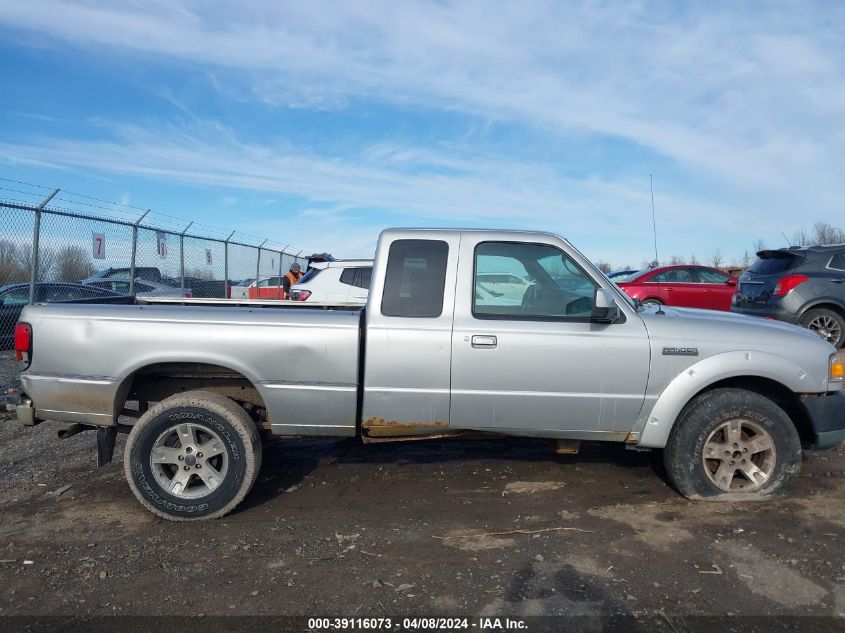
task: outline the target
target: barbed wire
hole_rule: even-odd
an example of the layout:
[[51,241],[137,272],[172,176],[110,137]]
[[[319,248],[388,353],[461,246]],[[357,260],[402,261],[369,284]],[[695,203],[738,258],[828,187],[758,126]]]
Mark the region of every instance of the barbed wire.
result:
[[[53,199],[57,202],[62,202],[71,207],[49,204],[46,210],[51,209],[65,213],[76,213],[88,218],[106,221],[113,220],[133,223],[146,213],[143,223],[139,225],[145,228],[179,234],[189,226],[191,230],[202,229],[215,232],[217,236],[204,235],[191,231],[192,237],[222,240],[233,232],[230,229],[190,220],[160,211],[141,207],[127,203],[112,201],[55,187],[0,176],[2,182],[38,189],[40,191],[29,191],[4,186],[0,186],[0,190],[21,195],[40,198],[36,200],[24,200],[3,196],[2,200],[12,203],[37,207],[41,200],[58,188],[60,193]],[[257,247],[264,242],[263,249],[288,252],[299,250],[293,246],[250,233],[235,230],[235,236],[231,239],[241,242],[245,240],[256,242],[248,245]],[[94,213],[73,208],[73,206],[95,209],[123,217],[112,218]],[[158,226],[153,226],[153,219]]]

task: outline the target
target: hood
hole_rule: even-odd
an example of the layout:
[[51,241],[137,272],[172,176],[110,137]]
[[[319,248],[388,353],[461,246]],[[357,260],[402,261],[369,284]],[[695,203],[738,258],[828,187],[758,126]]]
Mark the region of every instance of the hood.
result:
[[788,349],[804,353],[823,353],[828,355],[835,353],[834,347],[809,330],[778,321],[728,312],[685,308],[662,307],[663,314],[658,314],[656,309],[649,306],[639,313],[645,324],[650,336],[655,343],[681,347],[698,347],[702,356],[733,350],[763,351],[783,354]]

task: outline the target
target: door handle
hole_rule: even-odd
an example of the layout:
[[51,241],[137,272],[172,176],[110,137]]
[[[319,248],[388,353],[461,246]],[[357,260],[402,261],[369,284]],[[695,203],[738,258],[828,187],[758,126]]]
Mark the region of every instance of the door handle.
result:
[[497,336],[491,336],[473,335],[471,341],[471,346],[474,348],[484,348],[488,349],[497,347]]
[[830,279],[830,282],[833,283],[839,284],[845,282],[845,279]]

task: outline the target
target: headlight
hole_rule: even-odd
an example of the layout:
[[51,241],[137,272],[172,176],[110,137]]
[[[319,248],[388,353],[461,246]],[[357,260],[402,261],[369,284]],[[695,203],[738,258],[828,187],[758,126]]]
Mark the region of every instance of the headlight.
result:
[[841,382],[845,381],[845,363],[836,355],[832,355],[830,359],[829,380],[831,382]]

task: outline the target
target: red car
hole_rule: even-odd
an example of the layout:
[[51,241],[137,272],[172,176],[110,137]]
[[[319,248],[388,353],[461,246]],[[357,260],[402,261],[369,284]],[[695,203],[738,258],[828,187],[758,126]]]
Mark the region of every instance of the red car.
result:
[[670,306],[700,308],[726,311],[730,310],[733,296],[736,292],[737,278],[717,269],[698,265],[683,265],[656,268],[639,271],[616,283],[629,296],[639,300],[645,304],[662,304]]

